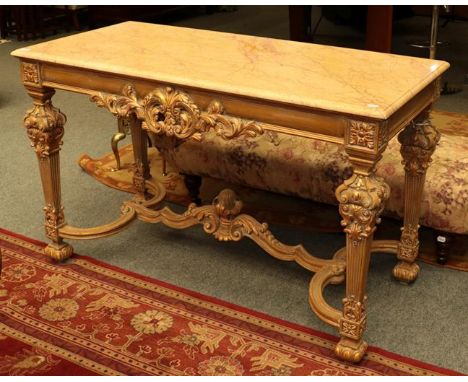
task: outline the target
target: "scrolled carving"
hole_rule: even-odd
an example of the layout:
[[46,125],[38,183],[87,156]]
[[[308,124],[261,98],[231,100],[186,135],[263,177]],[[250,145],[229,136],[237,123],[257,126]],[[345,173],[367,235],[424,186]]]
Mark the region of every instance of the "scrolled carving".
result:
[[354,247],[364,238],[368,237],[375,229],[375,224],[380,222],[379,216],[383,209],[385,200],[389,198],[390,189],[388,185],[380,178],[372,174],[367,176],[355,173],[336,189],[336,197],[340,203],[339,207],[339,211],[343,219],[341,223],[345,228],[344,230],[348,235]]
[[140,106],[138,102],[137,97],[136,91],[132,85],[125,85],[122,91],[122,96],[106,94],[104,95],[101,93],[93,95],[90,98],[91,101],[97,104],[98,107],[106,108],[114,115],[122,118],[126,118],[130,116],[130,114],[134,113],[138,110]]
[[255,137],[259,135],[263,134],[263,129],[258,122],[246,120],[240,118],[228,117],[224,114],[224,108],[220,102],[215,100],[210,103],[206,112],[201,113],[200,119],[201,121],[201,126],[200,131],[206,131],[212,128],[218,136],[226,140],[230,140],[239,136]]
[[150,93],[141,101],[141,111],[143,119],[142,128],[156,134],[163,134],[176,137],[180,139],[185,139],[197,133],[196,128],[197,121],[199,121],[200,115],[199,109],[187,94],[183,92],[175,90],[170,87],[156,89]]
[[128,202],[135,210],[141,220],[153,223],[162,223],[172,228],[181,229],[187,228],[197,224],[201,224],[205,232],[213,235],[218,241],[238,241],[244,237],[248,237],[273,256],[281,260],[296,261],[307,269],[317,270],[326,264],[335,264],[337,260],[325,260],[315,258],[300,245],[286,245],[277,240],[270,231],[267,223],[261,223],[251,216],[246,214],[240,214],[243,205],[232,190],[226,189],[218,194],[211,205],[197,206],[193,202],[183,214],[179,214],[166,207],[159,210],[151,210],[133,201]]
[[111,113],[120,117],[127,117],[133,113],[142,121],[142,128],[152,133],[162,134],[180,139],[190,138],[200,140],[203,134],[212,128],[217,135],[225,139],[231,139],[241,136],[254,137],[263,133],[263,128],[258,123],[224,115],[224,109],[221,103],[215,100],[211,102],[206,111],[201,111],[188,94],[179,90],[169,87],[164,87],[156,89],[147,94],[143,99],[139,99],[133,86],[126,85],[121,96],[98,93],[89,98],[100,107],[107,108]]
[[54,107],[48,99],[42,104],[35,104],[26,114],[24,118],[24,126],[26,127],[28,136],[31,141],[31,145],[35,150],[39,158],[44,159],[54,152],[57,151],[62,143],[62,138],[64,134],[64,125],[66,121],[66,117],[59,109]]
[[405,171],[411,175],[424,175],[431,161],[431,157],[440,139],[440,134],[436,128],[431,123],[429,117],[420,122],[413,122],[399,134],[398,139],[401,144],[401,154],[403,158],[402,164],[405,166]]
[[193,203],[184,215],[193,217],[201,223],[206,233],[213,234],[216,239],[220,241],[239,241],[244,235],[243,229],[245,225],[243,219],[237,219],[242,209],[242,203],[231,189],[224,189],[215,197],[211,206],[196,207]]

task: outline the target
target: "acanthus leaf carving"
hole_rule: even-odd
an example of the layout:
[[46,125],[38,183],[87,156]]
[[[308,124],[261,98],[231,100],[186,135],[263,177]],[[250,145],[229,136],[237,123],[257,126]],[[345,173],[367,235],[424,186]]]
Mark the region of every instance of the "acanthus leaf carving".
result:
[[201,111],[188,94],[179,90],[169,87],[161,87],[150,92],[142,100],[137,97],[136,91],[132,85],[126,85],[121,96],[99,93],[91,96],[91,101],[107,109],[113,114],[120,117],[127,117],[133,113],[142,121],[142,128],[152,133],[161,134],[179,139],[185,139],[190,138],[200,140],[203,134],[211,129],[219,136],[227,140],[242,136],[254,137],[263,134],[263,128],[259,123],[225,115],[223,106],[220,102],[215,100],[211,102],[206,111]]
[[341,223],[344,229],[354,246],[356,246],[362,239],[367,237],[374,232],[376,224],[380,222],[379,216],[383,209],[384,205],[384,201],[388,199],[390,192],[389,186],[380,178],[375,176],[373,173],[367,176],[355,173],[336,189],[336,196],[340,204],[339,211],[342,217]]
[[138,102],[137,97],[136,91],[132,85],[125,85],[122,91],[122,96],[116,95],[112,95],[108,94],[104,95],[100,93],[91,96],[90,98],[92,102],[96,103],[98,107],[106,108],[114,115],[122,118],[129,117],[130,114],[134,112],[140,107]]
[[431,157],[440,139],[440,134],[436,128],[431,124],[430,119],[427,118],[420,122],[411,122],[411,124],[399,134],[398,139],[401,144],[401,154],[403,158],[402,163],[405,167],[405,171],[411,175],[424,175],[431,161]]
[[39,158],[44,159],[59,149],[64,133],[64,125],[66,121],[66,117],[59,109],[54,107],[48,99],[44,104],[35,104],[26,114],[24,118],[24,126],[26,127],[28,136],[31,141],[31,145],[35,150]]
[[141,112],[143,117],[142,128],[156,134],[163,134],[181,139],[186,139],[202,131],[197,131],[197,123],[200,118],[200,112],[198,108],[188,95],[183,92],[175,90],[170,87],[156,89],[149,93],[141,102]]

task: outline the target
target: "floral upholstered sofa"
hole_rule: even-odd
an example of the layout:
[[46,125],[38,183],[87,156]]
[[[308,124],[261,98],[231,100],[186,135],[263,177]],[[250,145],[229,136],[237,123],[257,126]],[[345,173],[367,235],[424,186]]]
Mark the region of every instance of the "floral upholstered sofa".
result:
[[[335,193],[336,187],[352,174],[352,169],[345,152],[342,146],[317,140],[307,140],[299,137],[269,132],[254,138],[242,137],[227,141],[210,132],[203,135],[202,143],[192,140],[186,141],[174,148],[169,149],[159,148],[165,159],[182,173],[187,174],[212,177],[264,190],[291,195],[329,204],[337,204]],[[443,233],[468,234],[468,116],[451,117],[451,113],[432,112],[433,123],[441,130],[442,135],[431,164],[427,172],[420,224],[441,231],[442,237],[438,239],[444,242]],[[385,179],[392,189],[383,216],[403,217],[404,205],[404,170],[401,162],[400,145],[396,137],[390,143],[377,167],[377,174]]]

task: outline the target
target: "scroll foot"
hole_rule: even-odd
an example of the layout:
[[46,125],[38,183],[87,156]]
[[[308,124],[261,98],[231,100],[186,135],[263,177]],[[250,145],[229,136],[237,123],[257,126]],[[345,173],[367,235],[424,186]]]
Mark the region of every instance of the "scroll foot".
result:
[[62,242],[61,244],[52,243],[48,245],[45,247],[44,252],[46,255],[57,261],[62,261],[72,256],[73,252],[73,247],[70,245],[66,243]]
[[411,283],[415,281],[419,273],[419,266],[415,263],[410,263],[403,261],[399,261],[393,270],[393,276],[398,280],[405,283]]
[[360,362],[364,355],[366,351],[368,346],[365,341],[361,340],[357,343],[346,338],[342,338],[338,343],[335,348],[335,354],[340,358],[346,361],[355,363]]

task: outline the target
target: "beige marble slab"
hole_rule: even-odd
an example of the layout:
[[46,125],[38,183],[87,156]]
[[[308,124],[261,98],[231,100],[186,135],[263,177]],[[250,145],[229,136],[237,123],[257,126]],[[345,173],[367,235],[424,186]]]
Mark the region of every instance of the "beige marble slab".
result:
[[185,28],[133,22],[127,22],[15,50],[12,56],[149,79],[270,100],[343,113],[347,113],[381,119],[387,118],[448,68],[448,62],[319,45]]

